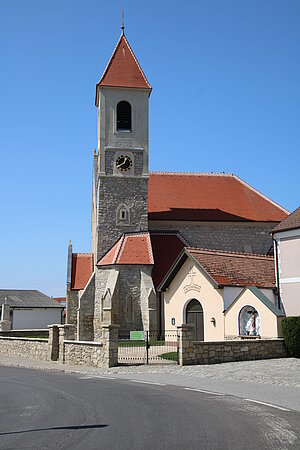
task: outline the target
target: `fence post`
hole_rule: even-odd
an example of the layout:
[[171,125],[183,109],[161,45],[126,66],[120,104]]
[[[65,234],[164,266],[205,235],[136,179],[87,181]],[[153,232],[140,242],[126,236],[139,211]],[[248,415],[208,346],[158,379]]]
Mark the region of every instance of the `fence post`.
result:
[[70,324],[66,324],[64,325],[60,325],[58,326],[59,330],[59,361],[63,363],[64,363],[65,359],[64,348],[64,340],[75,340],[76,334],[76,325]]
[[186,365],[188,361],[188,356],[191,351],[192,353],[192,344],[195,339],[195,325],[193,324],[181,324],[183,325],[177,327],[178,331],[178,357],[179,355],[178,361],[180,366]]
[[49,349],[49,357],[50,361],[57,361],[59,358],[59,325],[52,324],[54,325],[48,325],[49,333],[48,343]]
[[102,334],[103,350],[105,353],[105,363],[106,367],[113,367],[118,365],[118,337],[119,325],[115,324],[109,325],[102,325]]
[[149,340],[149,331],[146,331],[146,363],[148,366],[149,362],[149,347],[150,349]]

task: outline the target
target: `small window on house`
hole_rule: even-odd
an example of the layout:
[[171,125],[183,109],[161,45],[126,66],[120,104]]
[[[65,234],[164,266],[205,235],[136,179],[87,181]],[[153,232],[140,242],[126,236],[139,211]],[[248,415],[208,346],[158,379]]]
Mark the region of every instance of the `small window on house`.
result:
[[126,101],[122,101],[117,104],[117,131],[131,131],[131,105]]

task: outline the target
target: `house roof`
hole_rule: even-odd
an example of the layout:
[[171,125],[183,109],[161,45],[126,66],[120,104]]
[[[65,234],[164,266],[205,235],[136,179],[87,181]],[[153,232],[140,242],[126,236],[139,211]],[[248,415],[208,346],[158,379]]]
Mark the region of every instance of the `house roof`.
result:
[[263,288],[275,288],[274,258],[270,256],[240,253],[224,252],[195,248],[185,248],[179,256],[159,286],[159,290],[164,290],[172,281],[188,257],[191,257],[206,273],[217,286],[255,286]]
[[275,279],[274,258],[270,256],[251,254],[223,252],[192,248],[186,248],[189,253],[204,269],[215,281],[218,285],[237,286],[246,286],[251,285],[259,287],[275,288]]
[[260,290],[255,286],[246,286],[244,290],[238,294],[236,298],[228,307],[224,312],[227,313],[231,308],[237,301],[247,289],[251,291],[269,310],[277,316],[280,317],[285,316],[284,312],[278,309]]
[[63,308],[60,304],[55,301],[50,297],[37,290],[20,290],[4,289],[0,289],[0,305],[4,304],[6,299],[6,303],[12,307],[23,308],[58,308],[62,309]]
[[148,210],[149,220],[203,221],[242,221],[275,222],[283,220],[289,212],[266,197],[233,174],[203,173],[171,173],[151,172],[149,182],[149,197]]
[[146,233],[139,233],[123,234],[119,240],[114,244],[102,258],[98,261],[97,266],[116,265],[114,264],[125,265],[153,265],[154,263],[150,235],[147,231]]
[[72,265],[71,288],[73,290],[80,290],[84,289],[88,281],[92,274],[94,269],[93,264],[93,255],[89,253],[72,253]]
[[291,230],[295,229],[300,228],[300,207],[299,207],[287,217],[279,224],[272,230],[272,233],[278,232]]
[[58,298],[54,298],[52,299],[59,303],[67,302],[66,301],[66,297],[56,297]]
[[[125,36],[126,35],[121,35],[107,66],[101,78],[97,84],[97,86],[121,87],[136,88],[147,89],[151,91],[151,87],[145,76]],[[97,105],[97,98],[96,100],[96,107]]]
[[154,265],[153,269],[152,274],[153,281],[156,288],[161,282],[173,263],[180,253],[186,244],[183,238],[179,232],[150,231],[151,240],[154,259]]

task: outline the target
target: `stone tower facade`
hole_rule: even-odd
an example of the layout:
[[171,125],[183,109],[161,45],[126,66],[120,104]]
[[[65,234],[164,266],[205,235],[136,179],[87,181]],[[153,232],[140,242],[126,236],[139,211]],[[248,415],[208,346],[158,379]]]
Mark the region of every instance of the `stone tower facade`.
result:
[[122,34],[102,77],[96,86],[96,106],[98,110],[98,152],[94,154],[93,177],[92,244],[95,264],[123,233],[143,231],[148,231],[148,181],[149,177],[148,160],[148,103],[151,87],[145,77],[123,33]]

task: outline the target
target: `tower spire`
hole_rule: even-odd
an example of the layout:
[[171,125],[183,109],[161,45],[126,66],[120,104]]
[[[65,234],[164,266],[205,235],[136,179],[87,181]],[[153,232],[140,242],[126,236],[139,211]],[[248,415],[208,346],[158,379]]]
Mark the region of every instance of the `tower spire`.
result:
[[121,27],[122,31],[122,35],[124,35],[125,26],[124,25],[124,7],[122,10],[122,26]]

